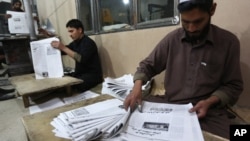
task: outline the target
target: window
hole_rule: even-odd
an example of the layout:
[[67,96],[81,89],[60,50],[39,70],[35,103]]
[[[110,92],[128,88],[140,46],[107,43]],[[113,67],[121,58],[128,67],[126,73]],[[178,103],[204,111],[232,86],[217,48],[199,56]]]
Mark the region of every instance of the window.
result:
[[79,18],[82,22],[84,26],[84,30],[87,32],[93,33],[96,32],[94,27],[96,26],[94,19],[95,15],[94,9],[93,5],[94,6],[93,0],[78,0],[77,6],[78,5],[77,9],[78,13],[77,11],[78,20]]
[[177,5],[178,1],[174,0],[77,0],[77,5],[78,5],[77,9],[78,17],[83,23],[85,28],[85,32],[88,34],[93,34],[113,32],[130,30],[147,28],[163,26],[174,25],[179,23],[179,14],[177,10]]
[[109,32],[110,31],[123,30],[130,29],[132,24],[131,23],[131,5],[132,7],[131,1],[127,0],[99,0],[98,2],[99,20],[100,22],[99,31]]
[[179,22],[178,14],[176,9],[177,5],[176,0],[140,0],[138,5],[137,7],[138,15],[137,20],[138,18],[137,28],[143,28],[160,26],[176,24]]
[[6,11],[11,9],[11,3],[6,2],[2,1],[0,3],[0,15],[1,13],[0,20],[0,36],[10,35],[9,34],[7,20],[4,15],[5,13],[6,15]]

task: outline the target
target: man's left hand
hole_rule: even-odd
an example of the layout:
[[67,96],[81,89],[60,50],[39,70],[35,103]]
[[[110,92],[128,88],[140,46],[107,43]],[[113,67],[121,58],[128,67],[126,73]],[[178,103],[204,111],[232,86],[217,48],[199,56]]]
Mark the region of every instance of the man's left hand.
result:
[[196,105],[193,105],[195,106],[188,111],[191,112],[196,112],[199,119],[200,118],[204,118],[206,115],[208,110],[211,106],[216,104],[220,102],[220,99],[216,96],[212,96],[204,100],[199,101]]
[[198,118],[202,118],[205,117],[208,110],[210,106],[206,101],[207,100],[202,100],[198,102],[194,107],[189,110],[189,112],[196,112],[198,117]]

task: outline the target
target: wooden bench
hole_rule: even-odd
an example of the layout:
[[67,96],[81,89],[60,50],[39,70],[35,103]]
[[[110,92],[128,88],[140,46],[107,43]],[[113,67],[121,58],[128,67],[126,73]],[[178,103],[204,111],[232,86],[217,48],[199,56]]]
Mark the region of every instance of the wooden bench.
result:
[[16,89],[18,94],[22,97],[24,105],[24,107],[26,107],[30,106],[29,96],[36,96],[44,92],[46,92],[60,88],[66,88],[66,91],[68,95],[71,95],[71,86],[74,85],[82,83],[83,81],[79,79],[73,77],[67,76],[65,76],[61,78],[53,78],[39,79],[35,79],[35,75],[33,74],[27,74],[23,75],[10,77],[10,82],[14,85]]

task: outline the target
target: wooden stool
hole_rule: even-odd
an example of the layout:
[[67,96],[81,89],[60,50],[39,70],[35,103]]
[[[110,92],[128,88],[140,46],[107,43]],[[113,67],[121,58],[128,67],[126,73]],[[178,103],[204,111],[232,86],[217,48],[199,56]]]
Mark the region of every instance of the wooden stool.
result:
[[19,95],[22,96],[23,101],[24,105],[25,108],[29,106],[30,106],[29,97],[32,96],[40,94],[43,92],[45,92],[65,87],[68,95],[70,96],[71,94],[71,86],[74,85],[82,83],[83,81],[79,79],[69,76],[65,76],[61,78],[53,78],[39,79],[35,79],[35,75],[33,74],[25,74],[27,75],[23,75],[10,77],[10,81],[15,87]]

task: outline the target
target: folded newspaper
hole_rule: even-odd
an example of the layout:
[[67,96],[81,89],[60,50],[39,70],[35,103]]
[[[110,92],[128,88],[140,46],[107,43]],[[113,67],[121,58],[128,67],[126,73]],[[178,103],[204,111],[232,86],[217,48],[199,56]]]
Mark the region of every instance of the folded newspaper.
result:
[[[134,84],[133,81],[133,76],[130,74],[126,74],[121,77],[117,78],[106,77],[102,85],[102,94],[108,94],[117,98],[121,100],[125,100],[125,99],[129,93],[130,93],[132,89]],[[151,86],[153,79],[149,81],[144,85],[142,87],[143,94],[145,97],[145,95],[149,94],[150,88],[151,90]]]
[[55,134],[55,136],[73,140],[74,141],[83,141],[92,140],[100,137],[104,139],[111,138],[115,136],[121,132],[125,125],[130,114],[130,111],[125,111],[123,107],[123,102],[117,99],[108,100],[90,105],[65,112],[61,113],[55,118],[52,120],[51,125],[55,128],[53,131]]
[[86,141],[93,140],[97,139],[101,141],[185,141],[204,141],[202,133],[198,120],[196,113],[189,113],[188,110],[193,107],[191,103],[187,104],[171,104],[147,102],[143,101],[143,108],[141,112],[135,109],[132,113],[123,109],[123,102],[117,99],[111,99],[75,109],[61,113],[56,117],[52,120],[51,124],[54,128],[53,133],[54,131],[55,136],[68,139],[74,141]]

